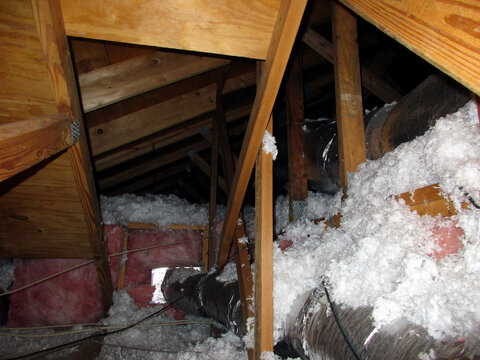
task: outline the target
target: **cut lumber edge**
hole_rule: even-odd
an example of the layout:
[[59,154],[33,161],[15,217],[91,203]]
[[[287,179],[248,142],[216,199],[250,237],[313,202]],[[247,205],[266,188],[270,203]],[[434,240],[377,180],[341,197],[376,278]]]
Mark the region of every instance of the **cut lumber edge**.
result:
[[0,126],[0,181],[5,180],[14,175],[70,147],[77,140],[73,137],[72,126],[72,118],[70,115],[58,113],[50,116],[46,116],[10,123]]

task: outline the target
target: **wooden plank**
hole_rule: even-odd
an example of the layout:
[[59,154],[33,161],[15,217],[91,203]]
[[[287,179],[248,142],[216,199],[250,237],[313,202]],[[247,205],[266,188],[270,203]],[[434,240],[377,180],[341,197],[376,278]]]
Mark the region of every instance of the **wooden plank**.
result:
[[[195,165],[197,165],[201,171],[205,173],[209,178],[211,175],[212,170],[210,165],[201,157],[195,152],[193,151],[189,151],[188,154],[189,157]],[[222,177],[218,177],[218,187],[227,194],[227,186],[225,181]]]
[[340,185],[345,189],[348,184],[348,172],[357,171],[357,166],[366,160],[366,155],[363,114],[360,72],[357,38],[357,24],[355,16],[348,10],[341,5],[332,1],[332,16],[335,84],[336,104],[340,174]]
[[158,51],[152,54],[144,55],[93,70],[87,73],[79,75],[79,82],[84,112],[88,112],[122,100],[196,75],[219,67],[228,64],[228,60],[217,58]]
[[[385,82],[377,75],[364,66],[361,67],[362,82],[363,86],[385,103],[390,103],[401,98],[401,94],[399,93],[392,87]],[[333,63],[334,59],[333,52],[333,45],[325,38],[312,29],[308,27],[302,38],[304,42],[330,62]]]
[[279,6],[279,0],[262,0],[234,2],[227,0],[216,0],[214,7],[210,0],[164,0],[160,2],[140,2],[132,0],[114,0],[107,2],[99,2],[95,0],[85,0],[81,2],[73,0],[62,0],[62,7],[68,36],[107,40],[160,47],[195,51],[261,59],[265,58]]
[[[38,0],[32,0],[32,6],[38,33],[47,67],[49,71],[58,111],[66,114],[73,115],[74,119],[79,122],[79,129],[83,129],[82,114],[75,81],[75,77],[68,48],[68,44],[63,21],[59,0],[42,1]],[[98,203],[93,176],[91,169],[90,157],[85,132],[81,131],[77,142],[68,149],[68,153],[73,174],[76,183],[78,198],[83,210],[84,220],[89,234],[88,238],[94,258],[101,289],[105,314],[112,303],[113,286],[108,261],[108,255],[104,239],[100,208]]]
[[265,68],[260,79],[257,93],[250,117],[233,182],[228,201],[225,219],[223,227],[219,261],[219,265],[225,264],[234,234],[238,216],[253,167],[279,88],[306,4],[306,0],[291,1],[282,0],[271,41],[269,47],[265,64]]
[[[146,108],[130,114],[112,120],[107,123],[96,126],[89,127],[90,140],[93,154],[95,156],[120,146],[149,135],[153,133],[181,123],[187,120],[205,113],[212,112],[215,108],[215,85],[213,84],[203,88]],[[228,93],[245,87],[255,83],[254,73],[247,77],[243,76],[238,76],[227,81],[225,92]]]
[[[411,211],[417,212],[420,216],[429,215],[433,217],[438,215],[445,216],[457,215],[457,210],[448,195],[445,198],[442,194],[439,184],[434,184],[432,185],[417,189],[412,192],[403,193],[394,197],[397,200],[401,199],[410,207]],[[462,203],[462,208],[467,208],[469,207],[467,203]]]
[[480,7],[477,0],[428,0],[422,1],[408,0],[404,1],[388,0],[339,0],[356,13],[448,75],[452,77],[478,95],[480,91],[480,40],[478,33],[478,25],[480,21]]
[[[260,148],[256,163],[255,176],[255,290],[255,337],[254,358],[260,360],[263,351],[268,351],[273,352],[273,237],[273,194],[272,190],[273,186],[273,166],[272,153],[268,154]],[[272,117],[266,129],[272,134]]]
[[29,1],[22,0],[13,2],[6,1],[0,2],[0,72],[1,76],[0,89],[0,124],[8,123],[38,117],[51,115],[57,113],[56,106],[46,67],[44,61],[41,47],[38,39],[36,27],[31,6]]
[[31,119],[7,124],[0,126],[0,182],[11,176],[65,149],[69,146],[73,144],[71,124],[71,116],[62,114],[55,114],[55,115]]
[[97,68],[109,65],[110,61],[105,42],[103,41],[95,41],[90,39],[70,38],[70,48],[72,52],[72,55],[76,72],[79,75],[86,73]]
[[304,101],[303,86],[302,53],[299,46],[292,56],[292,61],[288,75],[286,86],[287,135],[288,141],[288,164],[289,186],[289,221],[297,220],[300,215],[300,211],[294,211],[295,204],[299,204],[307,199],[308,193],[306,171],[304,157],[304,136],[305,132],[303,128],[305,124],[304,117]]
[[[206,149],[210,146],[206,141],[200,140],[189,144],[176,147],[176,149],[170,150],[168,153],[162,152],[161,156],[158,151],[155,153],[160,156],[149,158],[149,160],[142,162],[139,161],[138,164],[130,164],[130,168],[114,173],[109,172],[107,177],[100,177],[99,182],[100,190],[111,187],[115,185],[154,170],[188,156],[189,151],[199,152]],[[239,135],[243,133],[243,126],[242,125],[232,128],[231,131],[232,135]],[[102,176],[105,174],[100,174],[98,175]]]
[[[95,167],[97,171],[101,171],[118,164],[155,150],[172,144],[196,135],[200,131],[202,126],[208,127],[214,114],[210,113],[187,121],[181,124],[172,127],[148,137],[110,152],[101,155],[95,158]],[[251,109],[251,104],[246,101],[244,105],[240,104],[238,108],[231,109],[226,112],[227,122],[231,122],[248,115]]]

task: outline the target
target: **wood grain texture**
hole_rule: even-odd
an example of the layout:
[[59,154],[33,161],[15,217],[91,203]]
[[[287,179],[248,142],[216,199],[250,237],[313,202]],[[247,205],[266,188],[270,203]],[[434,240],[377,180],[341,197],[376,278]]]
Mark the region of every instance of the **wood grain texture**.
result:
[[92,0],[79,1],[71,0],[62,0],[62,6],[68,36],[72,36],[162,47],[261,59],[265,58],[279,6],[279,0],[256,0],[240,1],[218,0],[214,2],[207,0],[170,0],[145,2],[137,0],[115,0],[107,2]]
[[[59,0],[31,0],[32,7],[46,64],[49,71],[58,111],[67,114],[73,114],[74,119],[78,121],[80,130],[84,129],[80,104],[66,35]],[[76,199],[80,202],[88,235],[87,239],[91,246],[102,294],[104,309],[106,313],[112,302],[113,286],[108,261],[108,257],[101,220],[101,214],[95,187],[85,131],[80,131],[78,141],[68,149],[71,169],[76,185]]]
[[79,82],[84,112],[88,112],[125,99],[199,74],[227,64],[229,61],[224,59],[167,52],[157,52],[133,58],[102,67],[83,74],[79,75]]
[[359,57],[357,38],[357,24],[355,16],[347,9],[332,1],[332,15],[335,87],[336,101],[336,111],[338,134],[340,185],[344,188],[348,187],[348,172],[357,171],[358,165],[366,160],[366,154],[362,100]]
[[[256,162],[255,175],[255,288],[255,337],[254,358],[260,360],[262,351],[273,351],[273,236],[273,166],[272,153],[268,154],[260,148]],[[271,117],[266,130],[272,133],[272,119]]]
[[[396,200],[402,199],[411,210],[417,212],[420,216],[427,215],[434,217],[438,215],[445,216],[451,216],[457,214],[457,210],[448,195],[443,196],[439,184],[434,184],[416,190],[412,192],[403,193],[395,196]],[[468,208],[468,204],[462,202],[462,208]]]
[[62,114],[57,114],[52,116],[48,116],[21,121],[0,126],[0,182],[57,153],[65,149],[73,144],[71,128],[71,116]]
[[15,2],[9,1],[0,2],[0,72],[1,76],[0,89],[0,124],[8,123],[31,118],[51,115],[57,113],[55,101],[47,70],[44,61],[30,2],[20,0]]
[[224,224],[222,230],[222,236],[219,260],[220,265],[226,262],[234,233],[239,212],[242,205],[245,193],[261,143],[278,91],[303,14],[306,4],[305,0],[292,1],[282,0],[266,59],[265,68],[260,79],[257,93],[249,120],[238,163],[228,201]]
[[480,4],[475,0],[426,0],[422,1],[410,0],[399,1],[395,0],[340,0],[343,4],[393,38],[477,94],[480,94],[480,34],[479,30],[480,22]]
[[[89,127],[90,140],[93,154],[95,156],[154,133],[176,125],[195,117],[215,110],[215,85],[213,84],[197,90],[181,95],[180,96],[112,120],[106,123],[95,126]],[[254,74],[246,74],[229,79],[226,84],[225,93],[229,93],[246,87],[255,83],[255,79]]]

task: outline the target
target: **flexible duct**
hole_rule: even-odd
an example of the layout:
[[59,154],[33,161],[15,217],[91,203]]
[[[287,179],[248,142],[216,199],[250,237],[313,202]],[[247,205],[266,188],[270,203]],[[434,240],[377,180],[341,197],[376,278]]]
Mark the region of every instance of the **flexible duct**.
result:
[[[284,340],[302,359],[321,360],[377,359],[406,360],[429,359],[431,357],[437,359],[472,359],[476,349],[467,350],[463,342],[451,341],[445,342],[435,341],[424,328],[405,321],[399,321],[392,325],[385,326],[380,330],[375,328],[371,319],[372,307],[344,308],[330,303],[325,288],[319,287],[298,298],[289,315]],[[212,275],[189,269],[172,269],[167,273],[162,288],[166,300],[172,302],[179,299],[174,305],[190,314],[211,317],[239,335],[243,335],[243,325],[237,281],[225,283],[218,280]]]

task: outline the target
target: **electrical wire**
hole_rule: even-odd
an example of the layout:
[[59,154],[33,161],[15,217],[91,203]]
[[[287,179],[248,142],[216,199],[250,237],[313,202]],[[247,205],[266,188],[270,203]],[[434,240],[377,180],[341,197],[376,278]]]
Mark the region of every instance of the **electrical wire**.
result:
[[[95,262],[95,260],[90,260],[85,262],[71,267],[56,273],[23,286],[19,288],[4,292],[5,293],[0,293],[0,297],[12,294],[26,289],[61,275],[68,272]],[[156,248],[163,247],[180,244],[184,243],[198,241],[192,239],[190,240],[186,240],[173,243],[153,245],[151,246],[134,249],[127,250],[116,253],[109,255],[109,259],[110,258],[130,253],[135,252],[153,249]]]
[[337,313],[334,305],[330,298],[329,293],[326,286],[322,280],[322,286],[326,296],[327,301],[334,317],[336,323],[340,331],[346,342],[352,353],[357,360],[363,360],[356,350],[349,336],[344,328],[341,323]]

